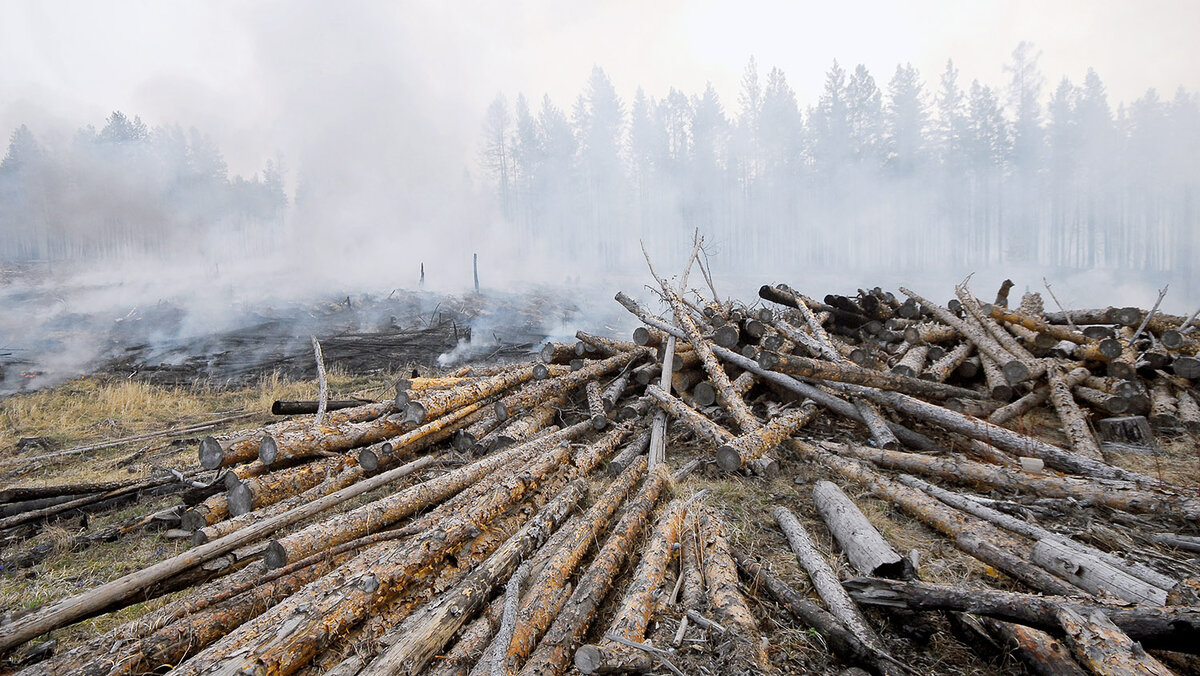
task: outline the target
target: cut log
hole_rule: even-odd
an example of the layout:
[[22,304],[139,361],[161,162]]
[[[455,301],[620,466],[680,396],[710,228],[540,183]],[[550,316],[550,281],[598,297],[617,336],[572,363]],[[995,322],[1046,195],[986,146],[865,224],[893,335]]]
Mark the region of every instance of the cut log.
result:
[[911,563],[897,552],[867,519],[854,503],[837,485],[827,481],[818,481],[813,490],[813,504],[856,571],[863,575],[898,578],[912,575]]
[[[272,415],[304,415],[313,414],[317,412],[319,402],[310,400],[277,400],[272,403],[271,411]],[[332,411],[359,406],[368,403],[361,400],[332,400],[326,402],[326,411]]]
[[445,646],[462,625],[485,605],[493,588],[512,574],[522,560],[541,545],[587,491],[585,479],[578,479],[570,484],[552,501],[482,564],[472,571],[463,582],[410,617],[385,635],[382,640],[389,648],[368,665],[361,674],[421,674],[429,660]]
[[1099,676],[1173,676],[1173,672],[1160,663],[1110,621],[1102,611],[1097,610],[1085,616],[1070,608],[1061,608],[1058,614],[1059,620],[1065,632],[1066,640],[1076,658]]
[[945,381],[948,377],[958,369],[975,348],[969,341],[957,345],[929,366],[924,373],[920,374],[921,379],[940,383]]
[[644,458],[639,458],[609,486],[604,496],[593,505],[582,520],[579,529],[570,535],[557,547],[535,579],[522,603],[522,610],[509,643],[503,646],[504,669],[510,673],[515,673],[533,651],[538,641],[562,609],[568,598],[563,592],[572,574],[593,542],[606,530],[613,515],[637,482],[646,474],[647,464]]
[[776,418],[766,425],[744,434],[721,445],[716,452],[717,464],[726,471],[736,471],[762,456],[779,444],[782,440],[813,420],[820,410],[810,401],[798,410]]
[[491,377],[474,379],[466,383],[447,389],[423,391],[419,397],[410,400],[404,408],[405,422],[416,424],[422,424],[428,419],[439,417],[447,413],[497,394],[532,379],[533,375],[533,367],[522,367]]
[[1167,591],[1146,582],[1106,563],[1100,559],[1082,551],[1078,548],[1069,547],[1056,539],[1041,539],[1034,545],[1031,557],[1034,563],[1079,587],[1097,595],[1107,594],[1132,603],[1154,606],[1166,605]]
[[1200,609],[1192,607],[1155,607],[1105,603],[1062,596],[1051,596],[912,581],[900,581],[877,578],[854,578],[844,582],[844,586],[855,600],[864,605],[900,607],[916,610],[950,610],[988,616],[1041,629],[1057,635],[1063,634],[1056,613],[1065,606],[1083,614],[1102,611],[1130,637],[1148,647],[1197,654],[1200,650],[1200,643],[1195,642],[1195,637],[1200,630]]
[[928,345],[915,344],[910,346],[899,361],[890,371],[892,374],[912,378],[916,378],[923,372],[930,349]]
[[607,473],[611,476],[616,476],[632,465],[637,458],[646,454],[650,444],[651,434],[650,430],[644,430],[624,447],[608,464]]
[[1100,447],[1092,433],[1085,417],[1075,401],[1071,387],[1067,382],[1062,371],[1056,367],[1046,372],[1049,385],[1049,395],[1072,449],[1079,455],[1097,460],[1105,461]]
[[1043,630],[985,617],[980,620],[984,627],[1010,649],[1014,651],[1030,672],[1036,676],[1086,676],[1087,672],[1075,661],[1067,647]]
[[647,545],[641,550],[639,563],[628,588],[605,635],[606,639],[602,643],[582,646],[574,655],[574,665],[583,674],[622,671],[647,671],[654,666],[649,654],[635,651],[607,637],[614,636],[638,643],[643,641],[652,613],[657,605],[653,600],[662,594],[667,567],[673,555],[673,546],[678,540],[681,525],[686,514],[686,501],[677,499],[667,506],[667,511],[659,521]]
[[813,583],[814,588],[832,614],[862,643],[876,652],[884,652],[882,641],[855,604],[842,588],[840,581],[816,547],[810,536],[791,511],[784,507],[777,507],[773,513],[793,552]]
[[637,495],[631,502],[587,570],[578,580],[575,590],[521,670],[521,676],[547,676],[564,672],[595,617],[613,581],[631,551],[633,541],[642,530],[652,508],[670,476],[665,465],[659,465],[653,469]]
[[[1006,350],[985,330],[971,323],[959,318],[947,310],[917,295],[904,287],[900,287],[901,292],[918,302],[922,307],[931,312],[941,321],[954,329],[964,337],[972,342],[981,353],[986,354],[1004,368],[1012,368],[1014,376],[1020,377],[1019,368],[1015,367],[1008,367],[1011,362],[1021,363]],[[1011,382],[1019,382],[1022,378]]]
[[1096,504],[1135,514],[1150,513],[1171,516],[1186,521],[1200,520],[1200,501],[1164,491],[1137,490],[1129,484],[1019,472],[958,457],[939,458],[922,455],[850,445],[836,447],[837,452],[855,457],[889,469],[942,478],[956,483],[968,485],[977,484],[1013,492],[1026,492],[1049,498],[1070,498],[1086,504]]
[[762,641],[757,622],[750,611],[738,585],[737,570],[723,524],[709,510],[703,510],[699,519],[701,562],[706,583],[707,598],[720,623],[734,635],[734,658],[753,672],[764,673],[770,670],[769,657]]
[[975,391],[939,383],[874,371],[845,363],[839,364],[777,353],[763,350],[759,353],[758,362],[762,368],[791,375],[845,383],[851,383],[911,394],[918,396],[939,399],[958,397],[969,399],[979,399],[985,396]]

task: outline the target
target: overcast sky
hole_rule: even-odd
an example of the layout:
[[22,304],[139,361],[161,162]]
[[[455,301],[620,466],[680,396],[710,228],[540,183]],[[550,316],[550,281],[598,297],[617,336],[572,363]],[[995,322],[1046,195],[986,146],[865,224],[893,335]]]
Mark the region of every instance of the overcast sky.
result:
[[640,84],[652,96],[663,96],[671,85],[694,94],[712,80],[729,111],[735,110],[738,81],[750,55],[756,56],[763,76],[775,64],[785,71],[803,106],[814,102],[833,59],[848,67],[864,62],[883,86],[898,63],[912,61],[932,91],[947,58],[956,60],[964,85],[974,78],[997,86],[1004,81],[1003,64],[1021,39],[1036,43],[1049,90],[1064,74],[1078,83],[1090,65],[1101,74],[1113,101],[1132,100],[1153,86],[1168,98],[1178,85],[1200,91],[1200,51],[1196,46],[1200,4],[1194,0],[1056,0],[1052,1],[946,0],[855,2],[734,2],[509,0],[505,2],[126,2],[0,1],[0,127],[6,135],[19,123],[29,123],[39,134],[101,121],[113,109],[139,114],[148,122],[195,125],[217,136],[235,172],[253,172],[276,150],[302,160],[308,152],[328,153],[339,129],[359,128],[348,150],[371,150],[371,138],[391,128],[409,128],[431,152],[422,164],[460,173],[476,147],[483,109],[495,94],[523,92],[536,102],[544,92],[568,110],[594,63],[603,66],[627,101]]

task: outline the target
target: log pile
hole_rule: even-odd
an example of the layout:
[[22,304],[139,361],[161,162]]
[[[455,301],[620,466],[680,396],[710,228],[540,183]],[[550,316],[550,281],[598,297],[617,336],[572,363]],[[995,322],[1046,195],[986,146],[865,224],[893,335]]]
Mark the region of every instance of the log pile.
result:
[[[630,336],[577,335],[578,343],[546,343],[535,360],[398,381],[394,400],[358,403],[200,442],[195,469],[221,474],[175,514],[171,533],[189,538],[190,549],[125,576],[0,621],[0,654],[25,658],[26,644],[84,620],[172,594],[136,618],[55,654],[40,654],[20,674],[317,674],[365,674],[760,673],[802,671],[805,660],[781,646],[780,627],[803,627],[835,664],[885,675],[928,672],[919,642],[889,628],[950,623],[969,651],[1012,653],[1036,673],[1189,673],[1200,647],[1196,560],[1200,495],[1145,461],[1197,433],[1198,342],[1186,319],[1126,307],[1047,313],[1034,295],[1008,309],[1009,282],[991,304],[963,285],[945,307],[902,287],[899,296],[878,289],[816,300],[784,285],[762,287],[755,305],[705,298],[654,274],[662,316],[622,292],[615,300],[642,323]],[[952,584],[929,581],[935,551],[904,551],[865,504],[885,504],[990,576]],[[46,493],[17,488],[0,491],[0,532],[19,540],[15,529],[73,498],[99,501],[154,487],[144,482]],[[757,498],[741,504],[724,497],[729,485]]]

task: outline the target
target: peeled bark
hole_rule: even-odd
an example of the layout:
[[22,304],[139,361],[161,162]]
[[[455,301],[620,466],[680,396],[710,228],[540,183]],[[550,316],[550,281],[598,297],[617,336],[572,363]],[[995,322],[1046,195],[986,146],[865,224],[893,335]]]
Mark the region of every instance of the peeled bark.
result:
[[760,673],[771,670],[766,648],[762,642],[757,622],[750,611],[738,585],[737,570],[730,545],[722,524],[713,514],[705,510],[699,518],[700,548],[708,601],[722,625],[736,636],[735,653],[746,665]]
[[522,367],[494,376],[476,379],[455,387],[442,390],[429,390],[422,392],[419,397],[410,399],[405,407],[405,422],[419,424],[423,423],[428,419],[439,417],[449,412],[474,403],[533,379],[533,367]]
[[651,434],[650,430],[644,430],[621,450],[608,464],[607,473],[611,476],[615,476],[621,473],[635,462],[638,457],[646,454],[650,444]]
[[1022,625],[985,617],[980,619],[984,627],[1011,649],[1016,651],[1017,655],[1034,676],[1086,676],[1087,672],[1075,661],[1067,647],[1063,643],[1044,631]]

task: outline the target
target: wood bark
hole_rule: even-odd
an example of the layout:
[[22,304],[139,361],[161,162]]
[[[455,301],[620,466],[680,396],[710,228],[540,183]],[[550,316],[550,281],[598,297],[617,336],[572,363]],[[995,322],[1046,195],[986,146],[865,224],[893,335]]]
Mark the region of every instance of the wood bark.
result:
[[632,372],[629,370],[624,370],[621,374],[610,383],[604,390],[601,397],[605,412],[613,412],[617,407],[617,403],[623,396],[632,378]]
[[967,341],[957,345],[940,358],[931,364],[919,377],[922,379],[942,383],[961,365],[974,349],[973,345]]
[[418,397],[410,398],[404,408],[404,422],[421,424],[430,419],[440,417],[445,414],[512,388],[533,378],[533,367],[524,367],[505,372],[495,376],[475,379],[452,388],[421,391]]
[[[1029,393],[997,410],[987,417],[988,422],[997,425],[1003,424],[1028,412],[1045,403],[1049,398],[1050,393],[1048,385],[1035,388]],[[1077,368],[1067,373],[1063,378],[1064,383],[1073,387],[1084,380],[1088,379],[1090,375],[1086,368]]]
[[904,287],[900,287],[900,291],[914,300],[937,317],[941,322],[954,329],[964,337],[972,342],[981,353],[986,354],[1003,367],[1017,360],[1007,351],[987,332],[957,317],[944,308],[929,301],[917,295]]
[[1009,383],[1000,366],[992,358],[985,354],[980,354],[980,360],[983,368],[989,396],[998,401],[1010,401],[1013,397],[1015,391]]
[[1018,657],[1034,676],[1086,676],[1087,672],[1075,661],[1067,647],[1060,641],[1044,631],[1019,624],[983,617],[980,621],[986,629],[1011,649],[1016,651]]
[[589,381],[585,387],[588,405],[589,410],[591,414],[591,424],[597,431],[601,431],[608,425],[609,421],[603,401],[599,383],[595,381]]
[[878,578],[854,578],[844,582],[844,586],[859,603],[866,605],[901,607],[917,610],[950,610],[982,615],[1041,629],[1056,635],[1063,635],[1056,615],[1061,608],[1070,608],[1083,615],[1101,610],[1129,636],[1149,647],[1195,654],[1200,653],[1200,644],[1193,639],[1200,630],[1200,609],[1193,607],[1160,607],[1107,603],[1064,596],[1052,596],[914,581],[901,581]]
[[889,577],[900,577],[911,574],[911,563],[899,554],[875,528],[853,502],[836,484],[826,481],[818,481],[813,488],[813,504],[853,567],[862,575]]
[[635,496],[586,571],[577,582],[573,593],[521,670],[521,676],[545,676],[561,674],[568,668],[572,657],[589,628],[614,579],[632,549],[633,541],[642,530],[670,474],[665,465],[659,465],[651,470],[639,493]]
[[917,344],[909,346],[902,357],[890,371],[893,374],[913,378],[920,376],[924,369],[927,357],[930,349],[928,345]]
[[981,308],[993,319],[1010,323],[1050,337],[1058,341],[1066,340],[1076,344],[1082,345],[1095,342],[1081,333],[1059,325],[1047,323],[1016,310],[1012,310],[994,305],[986,305]]
[[664,391],[656,386],[651,385],[646,388],[646,393],[667,413],[676,420],[683,423],[687,427],[698,437],[715,446],[723,445],[734,440],[734,435],[705,416]]
[[615,476],[621,473],[634,463],[636,459],[646,454],[650,444],[651,436],[651,430],[643,430],[618,453],[608,464],[607,473],[611,476]]

